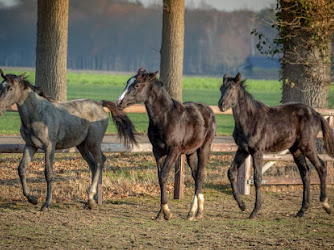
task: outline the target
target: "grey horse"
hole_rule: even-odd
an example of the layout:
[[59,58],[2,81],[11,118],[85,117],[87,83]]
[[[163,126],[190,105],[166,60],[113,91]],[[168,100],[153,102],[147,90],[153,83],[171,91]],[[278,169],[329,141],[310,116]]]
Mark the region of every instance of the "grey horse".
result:
[[133,125],[125,113],[120,111],[113,102],[105,101],[98,102],[86,99],[73,100],[64,102],[58,102],[46,97],[40,89],[30,84],[25,78],[24,74],[19,76],[11,74],[6,74],[0,69],[3,80],[0,86],[0,116],[14,104],[17,104],[19,114],[22,122],[20,131],[22,136],[26,143],[21,161],[18,168],[18,172],[21,182],[24,194],[30,203],[37,205],[37,198],[31,194],[27,185],[25,173],[27,165],[30,163],[37,150],[40,149],[45,152],[45,176],[47,184],[47,194],[46,201],[41,208],[42,211],[48,209],[52,198],[52,193],[53,165],[55,150],[76,147],[89,166],[92,174],[92,183],[89,192],[88,201],[84,207],[91,209],[95,204],[97,185],[106,158],[101,151],[101,144],[109,122],[109,110],[118,130],[118,134],[124,141],[125,145],[136,143]]

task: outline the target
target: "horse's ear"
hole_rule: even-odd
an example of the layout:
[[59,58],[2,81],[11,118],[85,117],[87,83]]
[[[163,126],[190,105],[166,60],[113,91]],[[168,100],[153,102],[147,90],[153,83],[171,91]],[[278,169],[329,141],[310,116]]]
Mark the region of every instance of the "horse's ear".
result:
[[2,69],[0,69],[0,71],[1,75],[4,80],[6,79],[6,76]]
[[19,79],[22,80],[25,78],[26,72],[25,72],[17,77],[21,78]]
[[241,78],[241,74],[239,73],[238,73],[235,78],[235,82],[239,82]]
[[151,79],[155,79],[158,73],[158,71],[155,72],[151,74]]
[[224,82],[227,76],[226,72],[223,77],[223,80]]
[[143,66],[138,70],[137,74],[139,75],[143,73],[146,73],[146,71]]

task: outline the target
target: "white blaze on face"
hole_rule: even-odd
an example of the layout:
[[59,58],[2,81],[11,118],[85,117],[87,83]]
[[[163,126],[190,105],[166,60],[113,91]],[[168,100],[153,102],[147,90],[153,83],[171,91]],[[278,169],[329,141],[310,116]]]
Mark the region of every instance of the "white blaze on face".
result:
[[125,89],[122,93],[118,98],[116,102],[118,102],[122,101],[129,89],[134,83],[136,79],[137,78],[133,77],[131,78],[127,81],[127,85]]

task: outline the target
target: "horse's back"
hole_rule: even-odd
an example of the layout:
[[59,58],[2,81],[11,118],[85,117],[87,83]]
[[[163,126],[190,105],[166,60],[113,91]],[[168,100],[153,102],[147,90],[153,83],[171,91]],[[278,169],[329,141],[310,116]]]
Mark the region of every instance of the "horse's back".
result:
[[77,100],[72,100],[63,102],[59,102],[59,107],[64,115],[76,116],[76,117],[84,119],[91,122],[97,121],[105,118],[108,117],[108,113],[103,110],[101,103],[88,99],[75,99]]
[[299,103],[288,103],[273,107],[271,107],[268,111],[267,119],[264,124],[266,133],[266,147],[268,151],[277,151],[289,148],[293,145],[308,144],[311,140],[313,142],[321,129],[321,115],[318,113],[311,107],[307,105]]
[[102,141],[103,137],[108,125],[109,121],[108,113],[104,111],[101,104],[95,101],[87,99],[79,99],[63,102],[59,102],[58,107],[60,116],[62,120],[59,124],[59,128],[57,134],[57,148],[65,148],[78,145],[83,141],[89,139],[95,140]]

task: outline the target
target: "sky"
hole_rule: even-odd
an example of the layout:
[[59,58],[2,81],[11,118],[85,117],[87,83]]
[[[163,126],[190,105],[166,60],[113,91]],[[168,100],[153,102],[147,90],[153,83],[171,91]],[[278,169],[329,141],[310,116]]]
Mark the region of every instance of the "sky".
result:
[[[275,6],[276,0],[185,0],[186,7],[187,6],[194,6],[199,7],[204,3],[205,5],[209,5],[219,10],[230,11],[245,9],[256,11],[260,11],[261,9],[268,8],[274,8]],[[159,4],[163,1],[161,0],[138,0],[141,2],[146,6],[153,3],[154,4],[158,3]],[[135,2],[137,0],[131,0]]]
[[[274,7],[276,0],[185,0],[186,6],[190,7],[191,6],[200,7],[204,5],[208,5],[213,7],[219,10],[230,11],[238,10],[243,9],[247,9],[255,11],[258,11],[265,8],[269,8]],[[10,7],[14,6],[18,3],[24,0],[0,0],[0,6]],[[138,1],[143,2],[144,6],[148,6],[150,4],[161,4],[162,0],[129,0],[134,2]],[[84,0],[82,1],[88,1]],[[90,0],[93,1],[95,0]]]

